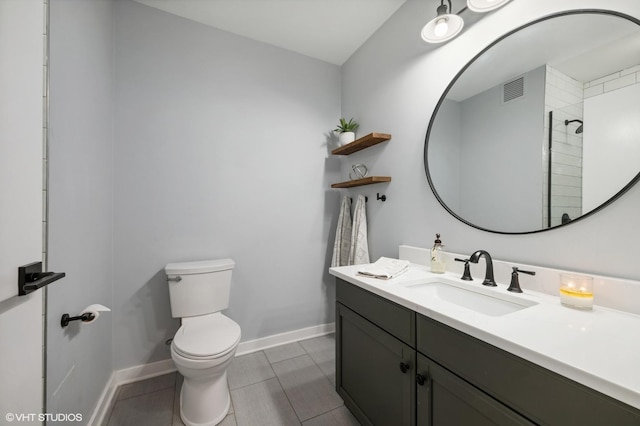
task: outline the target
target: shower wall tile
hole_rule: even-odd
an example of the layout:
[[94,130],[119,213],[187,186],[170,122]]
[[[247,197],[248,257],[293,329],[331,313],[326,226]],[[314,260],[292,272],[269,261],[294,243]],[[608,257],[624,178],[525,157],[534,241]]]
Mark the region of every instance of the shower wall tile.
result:
[[584,93],[585,100],[587,98],[588,98],[599,95],[603,93],[604,93],[604,84],[602,83],[600,84],[594,85],[590,85],[590,87],[585,88]]
[[614,80],[609,81],[604,83],[604,91],[607,92],[614,90],[631,85],[636,84],[636,74],[630,74],[628,75],[622,76]]
[[595,79],[589,82],[584,83],[584,95],[585,99],[600,95],[612,91],[635,84],[640,84],[640,65],[634,66],[606,76],[601,78]]

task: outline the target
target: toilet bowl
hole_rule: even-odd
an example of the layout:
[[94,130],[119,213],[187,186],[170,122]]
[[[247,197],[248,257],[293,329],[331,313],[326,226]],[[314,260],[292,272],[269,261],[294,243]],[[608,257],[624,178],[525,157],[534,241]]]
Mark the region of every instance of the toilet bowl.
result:
[[240,326],[219,312],[183,320],[183,324],[176,334],[171,346],[171,356],[179,372],[185,377],[180,394],[180,409],[181,417],[186,426],[212,426],[217,424],[225,418],[230,407],[230,397],[227,382],[227,368],[234,356],[240,340]]
[[181,318],[181,326],[176,333],[171,343],[171,355],[176,367],[184,379],[180,394],[180,417],[186,426],[213,426],[224,420],[230,407],[230,397],[227,381],[227,369],[234,356],[240,340],[241,334],[240,326],[219,311],[228,308],[231,279],[231,270],[235,264],[230,258],[221,260],[175,263],[168,264],[165,268],[170,294],[172,317]]

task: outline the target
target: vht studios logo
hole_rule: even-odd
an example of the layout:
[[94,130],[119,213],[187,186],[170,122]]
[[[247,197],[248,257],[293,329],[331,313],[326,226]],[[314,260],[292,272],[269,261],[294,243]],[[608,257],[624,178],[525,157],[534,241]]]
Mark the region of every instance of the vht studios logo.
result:
[[8,413],[4,416],[7,422],[31,422],[35,421],[42,422],[82,422],[82,413]]

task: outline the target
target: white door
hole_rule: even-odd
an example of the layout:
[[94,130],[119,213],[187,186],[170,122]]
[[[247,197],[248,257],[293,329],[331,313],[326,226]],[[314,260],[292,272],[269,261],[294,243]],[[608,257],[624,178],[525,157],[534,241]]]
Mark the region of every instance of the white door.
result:
[[17,296],[18,267],[42,259],[43,181],[43,146],[44,30],[45,14],[43,0],[0,0],[0,424],[41,424],[37,417],[43,410],[43,304],[42,289],[25,296]]

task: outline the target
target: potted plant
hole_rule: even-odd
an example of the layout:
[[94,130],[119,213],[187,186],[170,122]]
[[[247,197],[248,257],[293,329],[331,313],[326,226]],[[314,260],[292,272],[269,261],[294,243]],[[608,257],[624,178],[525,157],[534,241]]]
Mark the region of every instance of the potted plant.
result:
[[340,118],[338,127],[334,131],[339,133],[339,144],[342,145],[355,141],[355,132],[360,125],[351,118],[348,122],[343,118]]

